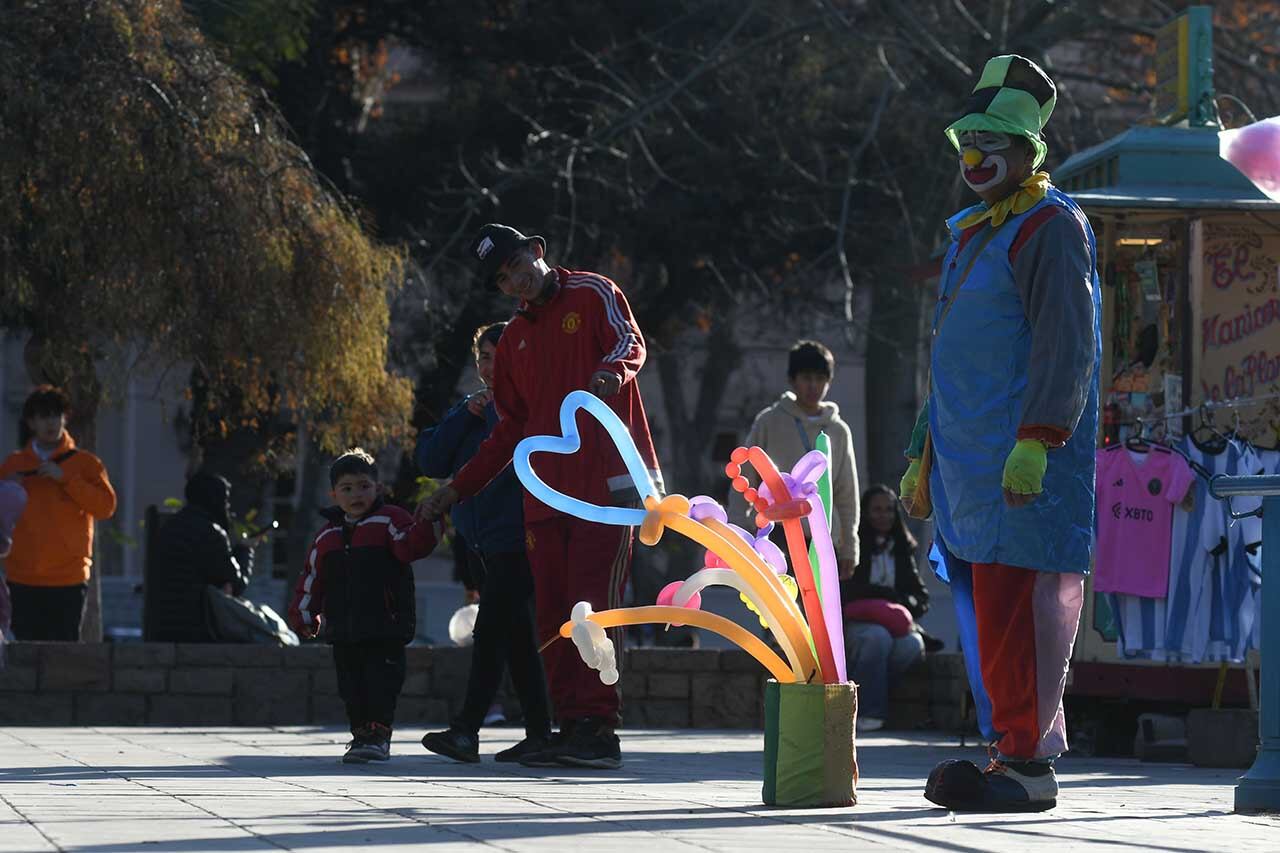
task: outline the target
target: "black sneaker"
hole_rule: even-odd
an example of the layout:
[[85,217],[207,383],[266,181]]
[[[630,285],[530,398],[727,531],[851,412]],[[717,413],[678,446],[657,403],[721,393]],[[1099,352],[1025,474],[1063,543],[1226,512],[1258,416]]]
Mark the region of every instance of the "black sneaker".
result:
[[574,722],[570,721],[562,725],[560,731],[551,734],[541,748],[527,752],[516,760],[523,766],[534,767],[555,767],[562,766],[557,756],[567,742],[573,730]]
[[985,772],[969,761],[959,760],[945,761],[935,767],[927,780],[925,798],[949,810],[994,813],[1039,812],[1055,808],[1058,786],[1052,765],[1040,762],[1003,761],[993,758]]
[[428,733],[421,740],[423,747],[432,752],[463,763],[478,763],[480,759],[478,751],[478,736],[469,732],[452,727],[445,731]]
[[347,750],[342,759],[343,763],[366,763],[370,761],[389,761],[389,751],[391,731],[388,727],[377,724],[371,724],[353,733],[353,739],[348,745]]
[[588,719],[579,722],[574,728],[572,733],[556,756],[561,765],[602,769],[619,769],[622,765],[620,750],[620,742],[612,727],[600,720]]
[[506,763],[522,761],[524,757],[547,749],[551,742],[550,736],[528,736],[512,747],[495,753],[494,761]]

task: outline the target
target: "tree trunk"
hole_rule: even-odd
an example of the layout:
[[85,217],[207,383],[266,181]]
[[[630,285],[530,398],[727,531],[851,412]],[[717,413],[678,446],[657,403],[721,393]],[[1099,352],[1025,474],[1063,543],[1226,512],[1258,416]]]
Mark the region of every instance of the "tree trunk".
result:
[[731,322],[721,320],[714,323],[705,342],[706,358],[697,377],[699,390],[692,412],[688,408],[685,380],[691,374],[688,348],[668,348],[658,356],[658,369],[662,384],[662,394],[671,432],[675,465],[663,471],[666,490],[690,495],[714,493],[718,486],[718,473],[709,453],[718,425],[718,414],[731,377],[741,363],[742,353],[735,340]]
[[925,288],[913,281],[885,277],[874,280],[870,327],[886,340],[903,342],[896,347],[874,339],[868,343],[866,363],[867,469],[870,483],[885,483],[895,489],[905,469],[904,453],[922,400],[920,388],[922,363],[920,342]]
[[304,431],[299,437],[300,491],[291,526],[286,535],[289,558],[284,602],[280,602],[281,608],[279,612],[286,614],[295,585],[303,570],[315,525],[319,505],[318,492],[324,472],[324,460]]

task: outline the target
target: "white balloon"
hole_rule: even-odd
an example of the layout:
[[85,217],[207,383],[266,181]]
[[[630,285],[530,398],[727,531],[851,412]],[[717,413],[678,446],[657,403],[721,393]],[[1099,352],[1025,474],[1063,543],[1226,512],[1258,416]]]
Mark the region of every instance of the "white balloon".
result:
[[593,609],[589,602],[583,601],[579,601],[573,608],[571,612],[571,620],[575,623],[585,623],[593,613]]
[[601,670],[600,680],[606,685],[614,685],[619,679],[619,674],[617,670],[613,668]]
[[572,629],[571,636],[573,641],[577,648],[582,659],[586,665],[592,668],[599,668],[599,650],[586,628],[585,624],[575,624]]
[[588,621],[582,624],[591,636],[592,640],[596,645],[609,644],[609,640],[604,628],[592,621]]
[[452,615],[448,624],[448,633],[452,642],[459,646],[470,646],[473,642],[473,634],[478,614],[479,604],[470,604],[460,608]]

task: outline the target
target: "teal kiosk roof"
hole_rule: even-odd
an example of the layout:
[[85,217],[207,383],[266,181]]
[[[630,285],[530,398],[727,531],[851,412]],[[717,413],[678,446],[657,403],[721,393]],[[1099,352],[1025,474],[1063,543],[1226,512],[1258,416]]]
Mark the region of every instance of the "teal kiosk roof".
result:
[[1257,211],[1280,211],[1280,203],[1271,201],[1232,165],[1220,157],[1217,128],[1161,127],[1134,127],[1107,141],[1073,155],[1053,172],[1054,183],[1085,208],[1250,210]]

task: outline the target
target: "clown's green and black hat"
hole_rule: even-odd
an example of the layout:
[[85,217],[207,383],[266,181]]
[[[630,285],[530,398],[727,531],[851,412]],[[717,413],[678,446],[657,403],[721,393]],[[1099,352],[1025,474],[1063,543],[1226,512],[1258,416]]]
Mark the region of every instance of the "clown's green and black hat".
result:
[[1040,67],[1027,58],[1016,55],[1001,55],[988,60],[981,76],[966,103],[963,116],[944,130],[948,140],[959,150],[958,133],[965,131],[982,131],[1001,132],[1023,136],[1030,141],[1035,151],[1034,168],[1038,168],[1044,161],[1048,149],[1040,133],[1053,111],[1056,101],[1056,86]]

